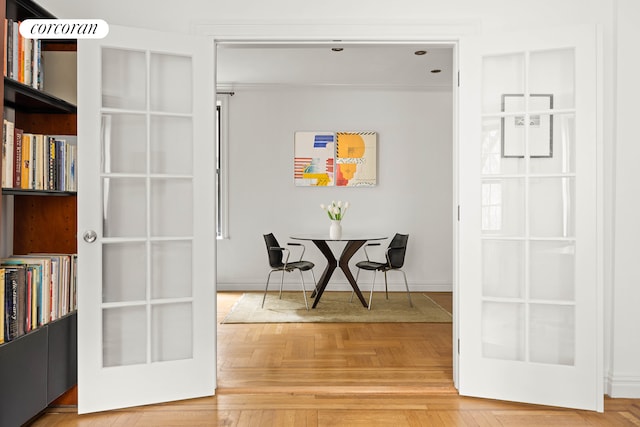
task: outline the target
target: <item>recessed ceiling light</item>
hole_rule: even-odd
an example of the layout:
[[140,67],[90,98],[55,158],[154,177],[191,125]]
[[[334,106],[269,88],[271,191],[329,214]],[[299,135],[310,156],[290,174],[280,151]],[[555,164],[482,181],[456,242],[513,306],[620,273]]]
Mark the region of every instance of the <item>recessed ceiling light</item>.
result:
[[340,47],[334,47],[330,49],[335,52],[340,52],[344,50],[344,48]]
[[439,73],[443,70],[438,69],[435,69],[431,70],[431,73]]
[[419,56],[424,55],[428,52],[424,50],[417,50],[419,51],[415,51],[414,54]]

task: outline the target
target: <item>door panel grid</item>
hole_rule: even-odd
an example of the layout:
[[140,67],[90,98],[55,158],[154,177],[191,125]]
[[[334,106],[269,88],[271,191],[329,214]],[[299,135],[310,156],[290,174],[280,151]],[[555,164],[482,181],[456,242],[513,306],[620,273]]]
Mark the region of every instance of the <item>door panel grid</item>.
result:
[[[575,357],[574,279],[573,270],[574,225],[573,180],[570,160],[572,153],[567,136],[572,134],[571,121],[563,121],[559,130],[561,134],[557,139],[553,125],[555,116],[553,98],[560,98],[566,116],[575,112],[565,109],[574,105],[573,99],[572,60],[572,50],[515,53],[483,57],[483,137],[481,142],[482,182],[482,319],[482,353],[484,357],[536,363],[572,364]],[[564,71],[559,82],[547,83],[540,75],[542,69],[547,73],[558,68]],[[560,153],[554,158],[554,138],[562,141]],[[542,176],[533,169],[556,172]],[[546,94],[531,93],[532,88]]]

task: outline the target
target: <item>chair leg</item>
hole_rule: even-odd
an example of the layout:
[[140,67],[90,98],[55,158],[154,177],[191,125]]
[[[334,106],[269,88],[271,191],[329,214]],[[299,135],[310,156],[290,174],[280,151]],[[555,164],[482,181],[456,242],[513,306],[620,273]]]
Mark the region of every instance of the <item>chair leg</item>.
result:
[[318,289],[317,286],[317,282],[315,278],[315,273],[314,275],[313,269],[309,270],[311,271],[314,283],[314,289],[316,290],[316,294]]
[[388,296],[388,292],[387,275],[387,271],[384,271],[385,285],[385,295],[387,300],[389,299]]
[[267,293],[269,283],[271,274],[275,271],[273,270],[271,270],[268,275],[268,278],[266,283],[265,290],[263,297],[261,308],[265,307],[264,306],[265,301]]
[[[358,283],[358,279],[359,275],[361,269],[359,268],[358,268],[355,280],[356,282],[357,283]],[[355,292],[352,289],[352,291],[349,302],[353,302],[353,297]]]
[[372,305],[372,297],[375,283],[375,279],[377,271],[378,270],[374,270],[374,275],[372,284],[370,292],[370,296],[368,306],[368,310],[370,310]]
[[409,302],[410,307],[414,307],[413,306],[410,293],[408,286],[406,275],[404,271],[402,270],[398,270],[401,271],[404,277],[405,285]]
[[283,283],[284,279],[285,270],[282,270],[282,275],[280,287],[279,294],[279,299],[281,299],[283,287]]
[[297,270],[300,272],[301,278],[301,282],[304,300],[307,312],[309,309],[309,308],[306,295],[306,291],[304,283],[304,279],[303,275],[302,270]]

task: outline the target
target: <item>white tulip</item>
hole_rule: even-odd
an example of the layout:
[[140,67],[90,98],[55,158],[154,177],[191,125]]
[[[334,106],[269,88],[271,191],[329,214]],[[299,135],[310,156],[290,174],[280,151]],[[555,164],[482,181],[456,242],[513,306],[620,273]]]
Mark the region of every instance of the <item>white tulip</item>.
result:
[[349,206],[349,203],[348,201],[344,203],[344,207],[346,210]]
[[325,210],[326,208],[324,204],[320,204],[321,209]]
[[342,201],[338,201],[337,205],[338,207],[342,207]]

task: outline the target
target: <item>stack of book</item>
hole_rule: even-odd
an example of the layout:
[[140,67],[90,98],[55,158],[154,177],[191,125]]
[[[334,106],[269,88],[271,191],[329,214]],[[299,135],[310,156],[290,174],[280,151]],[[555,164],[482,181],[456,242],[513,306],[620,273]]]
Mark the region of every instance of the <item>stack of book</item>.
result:
[[31,254],[22,256],[14,256],[0,260],[0,338],[0,343],[10,341],[41,326],[76,310],[76,284],[77,254]]
[[19,32],[20,21],[16,21],[11,19],[5,19],[4,26],[4,38],[6,41],[6,46],[4,52],[4,76],[39,90],[43,88],[42,75],[42,52],[40,40],[24,38]]
[[76,191],[77,187],[76,170],[77,148],[75,135],[46,135],[29,133],[15,127],[15,123],[4,118],[3,125],[2,156],[2,188],[14,188],[38,190]]

